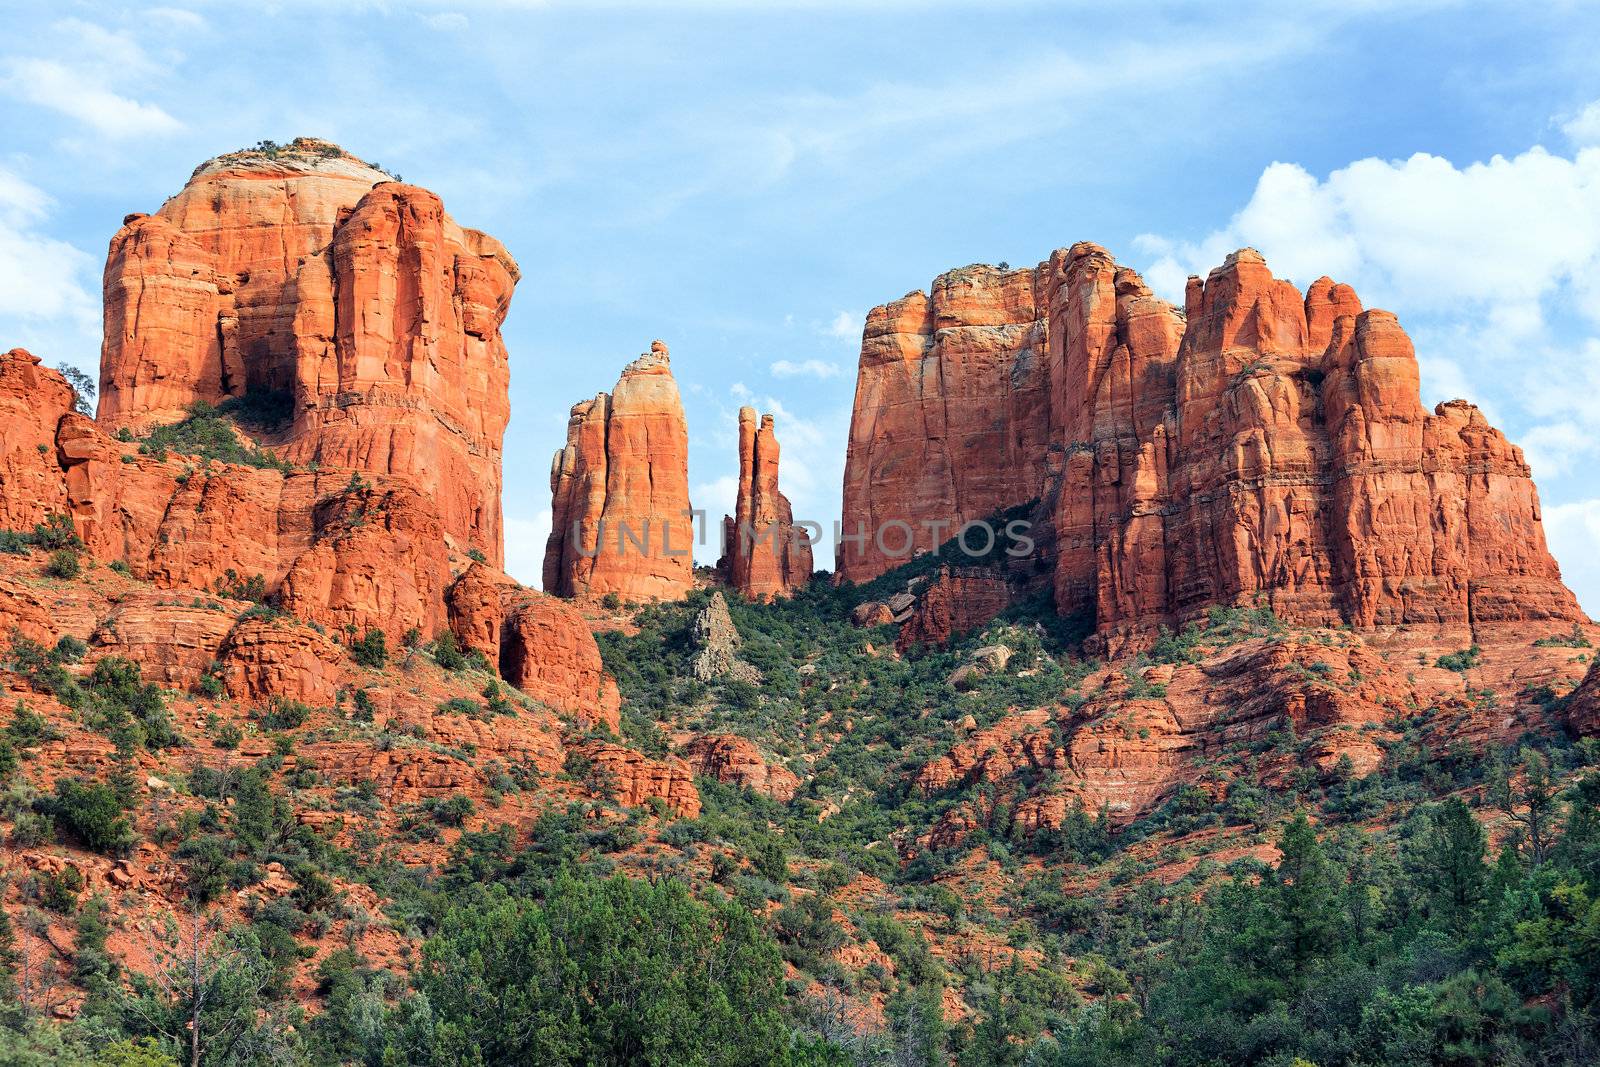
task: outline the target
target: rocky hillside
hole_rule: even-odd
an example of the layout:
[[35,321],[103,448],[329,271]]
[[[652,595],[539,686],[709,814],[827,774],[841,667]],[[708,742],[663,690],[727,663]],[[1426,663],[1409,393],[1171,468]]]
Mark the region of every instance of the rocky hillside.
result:
[[[1519,451],[1463,404],[1421,409],[1414,357],[1394,318],[1324,280],[1303,296],[1241,250],[1172,309],[1094,245],[1074,245],[1031,272],[968,267],[868,317],[845,487],[845,523],[913,523],[921,553],[903,562],[869,542],[834,575],[814,574],[780,487],[775,425],[740,412],[738,501],[722,566],[698,573],[689,562],[687,427],[664,343],[627,366],[615,391],[576,406],[551,475],[555,519],[540,593],[500,572],[500,445],[508,411],[503,322],[517,269],[495,240],[453,223],[436,198],[317,140],[219,156],[153,216],[131,216],[110,247],[99,419],[69,380],[20,349],[0,360],[0,1063],[133,1064],[1427,1064],[1592,1063],[1600,999],[1599,629],[1579,612],[1544,547],[1536,495]],[[952,536],[973,519],[1027,523],[1032,549],[1016,556]],[[653,547],[605,553],[623,524]]]

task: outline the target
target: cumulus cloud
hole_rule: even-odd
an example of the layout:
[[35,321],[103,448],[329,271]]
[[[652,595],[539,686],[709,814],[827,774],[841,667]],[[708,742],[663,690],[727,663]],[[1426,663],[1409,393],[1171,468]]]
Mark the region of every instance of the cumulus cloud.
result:
[[[1536,147],[1518,156],[1458,167],[1442,158],[1421,152],[1405,160],[1360,159],[1320,180],[1295,163],[1276,162],[1264,169],[1251,198],[1226,227],[1191,243],[1144,234],[1135,247],[1156,260],[1150,268],[1151,281],[1173,298],[1180,296],[1182,278],[1217,265],[1226,252],[1246,244],[1261,250],[1277,273],[1305,285],[1324,273],[1357,285],[1367,299],[1424,311],[1448,311],[1463,301],[1495,303],[1506,327],[1529,331],[1540,324],[1539,303],[1561,286],[1586,279],[1600,266],[1600,149],[1584,149],[1569,159]],[[1600,306],[1585,309],[1600,321]]]
[[815,359],[801,361],[779,360],[772,363],[769,369],[775,377],[787,377],[806,376],[822,379],[834,378],[842,375],[843,369],[837,364]]
[[[1146,233],[1134,244],[1147,258],[1149,283],[1172,299],[1180,299],[1186,276],[1206,273],[1235,248],[1252,245],[1265,255],[1274,272],[1304,286],[1325,273],[1355,286],[1366,304],[1399,312],[1417,345],[1426,400],[1463,396],[1479,403],[1522,441],[1539,476],[1563,476],[1600,451],[1600,439],[1583,429],[1600,421],[1600,342],[1582,337],[1600,326],[1600,147],[1581,148],[1568,157],[1536,146],[1519,155],[1463,165],[1423,152],[1402,160],[1361,159],[1320,178],[1295,163],[1276,162],[1264,169],[1248,202],[1221,228],[1190,241]],[[1600,118],[1600,108],[1588,109],[1565,125],[1576,141]]]
[[1562,131],[1574,144],[1580,147],[1600,145],[1600,101],[1593,101],[1578,113],[1562,123]]

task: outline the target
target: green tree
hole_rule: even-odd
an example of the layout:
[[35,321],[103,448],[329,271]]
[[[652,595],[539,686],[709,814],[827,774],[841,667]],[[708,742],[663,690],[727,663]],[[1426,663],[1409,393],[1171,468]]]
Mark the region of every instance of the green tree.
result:
[[563,872],[542,904],[514,899],[497,890],[449,913],[425,949],[414,979],[421,1003],[411,1004],[402,1047],[388,1050],[391,1060],[421,1064],[676,1065],[761,1065],[785,1063],[790,1035],[781,1018],[782,972],[777,950],[748,913],[726,902],[707,906],[693,899],[683,883],[670,879],[653,884],[624,879],[581,880]]

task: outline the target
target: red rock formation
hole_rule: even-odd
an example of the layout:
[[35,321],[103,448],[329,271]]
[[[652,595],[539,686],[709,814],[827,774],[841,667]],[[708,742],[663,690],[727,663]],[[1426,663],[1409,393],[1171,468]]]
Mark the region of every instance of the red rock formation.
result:
[[0,355],[0,529],[27,530],[53,512],[66,511],[66,497],[55,453],[57,425],[73,407],[73,389],[58,372],[40,366],[39,359],[20,347]]
[[262,703],[277,696],[319,707],[332,706],[339,683],[344,653],[331,639],[309,627],[290,620],[244,619],[228,635],[219,655],[222,666],[222,676],[230,696],[251,703]]
[[785,768],[768,763],[756,746],[746,739],[735,735],[699,735],[685,746],[683,753],[696,773],[729,784],[734,784],[783,802],[792,799],[799,785],[799,779]]
[[840,547],[838,569],[843,579],[861,583],[954,536],[964,523],[982,519],[1039,495],[1051,438],[1051,375],[1043,350],[1046,324],[1036,304],[1034,272],[973,265],[938,277],[929,295],[917,292],[870,312],[865,325],[844,480],[843,535],[848,539]]
[[1580,736],[1594,736],[1600,733],[1600,659],[1595,659],[1579,686],[1568,697],[1565,705],[1569,725],[1572,731]]
[[107,617],[100,622],[89,642],[106,653],[122,656],[140,663],[144,678],[172,688],[187,689],[195,686],[220,658],[222,648],[236,622],[237,615],[246,605],[236,602],[174,602],[170,596],[152,591],[133,593],[121,599]]
[[674,814],[684,818],[696,818],[700,812],[701,802],[688,766],[678,759],[654,760],[616,744],[596,742],[582,745],[576,750],[591,762],[594,769],[593,784],[622,804],[630,806],[642,806],[652,799],[661,799]]
[[795,526],[789,500],[778,490],[779,452],[771,414],[761,416],[758,429],[756,409],[742,406],[738,415],[740,470],[735,515],[723,518],[723,558],[718,565],[727,584],[747,597],[762,600],[785,595],[807,585],[812,573],[812,549],[805,531]]
[[[1159,626],[1180,626],[1218,605],[1266,604],[1298,624],[1429,625],[1466,630],[1512,621],[1583,618],[1545,546],[1536,494],[1521,453],[1462,401],[1422,410],[1412,346],[1390,313],[1364,310],[1351,289],[1320,278],[1303,297],[1248,248],[1233,255],[1205,281],[1191,279],[1184,313],[1153,297],[1142,281],[1096,246],[1080,243],[1028,272],[962,271],[936,281],[932,299],[917,294],[871,313],[864,341],[844,496],[844,526],[877,528],[891,518],[955,525],[1039,498],[1035,536],[1054,571],[1058,611],[1093,617],[1104,644],[1147,641]],[[856,581],[880,573],[895,561],[845,545],[841,576]],[[1000,350],[1003,336],[1017,341],[1004,357],[976,365],[951,343],[978,331]],[[946,316],[953,278],[963,279],[959,314]],[[971,439],[988,443],[961,453],[951,442]],[[958,451],[967,469],[947,470]],[[1013,400],[1031,400],[1024,418]]]
[[983,626],[1006,609],[1010,601],[1009,587],[1001,574],[989,568],[951,568],[946,566],[919,594],[911,616],[902,625],[895,645],[903,653],[916,646],[946,647],[955,639]]
[[294,461],[409,478],[435,502],[444,530],[462,551],[475,546],[498,565],[503,551],[499,503],[501,441],[507,419],[507,355],[499,333],[518,274],[514,261],[492,237],[456,226],[433,193],[397,182],[325,142],[303,140],[275,153],[244,151],[210,161],[155,216],[132,215],[112,241],[106,271],[100,419],[107,428],[144,427],[180,419],[195,400],[213,403],[259,391],[288,393],[293,399],[293,421],[272,442]]
[[688,493],[686,424],[666,345],[656,340],[650,351],[626,367],[614,391],[572,407],[566,446],[554,455],[551,472],[553,525],[544,560],[544,589],[561,596],[602,596],[611,592],[627,600],[676,600],[691,590],[693,582],[692,548],[694,532]]
[[557,710],[574,715],[583,727],[603,725],[620,738],[620,695],[615,682],[605,672],[597,644],[579,612],[557,599],[524,590],[507,610],[503,624],[500,663],[504,678],[529,696]]

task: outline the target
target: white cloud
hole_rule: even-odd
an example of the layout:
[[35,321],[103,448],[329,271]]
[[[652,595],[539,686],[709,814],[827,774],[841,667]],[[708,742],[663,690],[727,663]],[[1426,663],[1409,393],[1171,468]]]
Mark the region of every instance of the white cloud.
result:
[[96,83],[92,76],[52,60],[36,59],[15,59],[6,64],[7,73],[0,84],[11,96],[60,112],[87,124],[105,136],[118,139],[172,133],[182,129],[182,123],[158,106],[139,102],[120,95]]
[[505,572],[524,585],[533,588],[542,588],[542,571],[545,548],[552,527],[552,510],[546,508],[539,511],[531,518],[519,518],[507,516],[504,520],[505,548]]
[[204,28],[207,24],[205,18],[197,12],[189,10],[171,7],[154,7],[146,10],[144,14],[147,19],[162,20],[191,30]]
[[1600,424],[1600,341],[1580,337],[1600,325],[1600,147],[1582,148],[1568,158],[1537,146],[1519,155],[1460,166],[1423,152],[1402,160],[1361,159],[1319,179],[1297,164],[1276,162],[1264,169],[1248,202],[1225,226],[1188,242],[1150,233],[1135,239],[1136,249],[1152,258],[1146,278],[1169,299],[1181,300],[1185,277],[1204,273],[1241,245],[1260,249],[1275,273],[1304,286],[1325,273],[1354,286],[1367,305],[1396,309],[1416,342],[1426,398],[1461,396],[1479,403],[1523,444],[1538,476],[1557,477],[1579,469],[1585,459],[1600,453],[1600,438],[1579,428]]
[[423,22],[431,28],[443,32],[453,32],[467,29],[470,24],[466,15],[458,12],[443,12],[435,14],[420,16]]
[[[158,62],[132,37],[77,18],[65,18],[52,23],[49,34],[34,45],[42,54],[9,56],[0,65],[0,90],[15,98],[74,118],[110,140],[170,134],[183,129],[183,124],[159,106],[132,98],[119,86],[131,82],[145,82],[168,73],[178,57],[175,53],[164,54]],[[192,31],[205,23],[198,15],[173,8],[155,8],[145,14],[170,24],[180,24]],[[53,40],[55,51],[46,51]]]
[[[1459,168],[1441,157],[1420,153],[1402,161],[1360,159],[1320,180],[1295,163],[1273,163],[1264,170],[1250,200],[1225,227],[1191,243],[1145,234],[1134,242],[1141,252],[1158,257],[1150,269],[1151,281],[1171,298],[1181,298],[1181,278],[1214,267],[1228,250],[1247,245],[1259,248],[1277,273],[1304,285],[1324,273],[1356,285],[1368,300],[1419,310],[1448,311],[1463,302],[1493,302],[1504,328],[1527,332],[1540,325],[1539,302],[1563,285],[1591,277],[1600,266],[1600,149],[1586,149],[1567,159],[1537,147],[1511,159],[1501,156]],[[1586,309],[1600,321],[1600,306]]]
[[786,377],[807,376],[822,379],[836,378],[843,374],[843,370],[839,365],[816,359],[810,359],[799,362],[779,360],[772,363],[769,369],[775,377]]
[[89,293],[98,263],[91,256],[70,244],[45,235],[37,228],[47,217],[52,201],[40,190],[10,171],[0,168],[0,332],[0,348],[22,343],[50,363],[67,358],[78,364],[88,363],[88,339],[94,337],[93,348],[98,349],[99,299]]
[[1579,599],[1580,604],[1591,617],[1600,617],[1600,553],[1596,550],[1600,543],[1600,499],[1585,499],[1547,507],[1542,511],[1548,545],[1562,568],[1562,577]]
[[1594,101],[1562,124],[1562,130],[1572,143],[1580,147],[1600,145],[1600,101]]
[[847,311],[840,311],[830,323],[826,332],[830,335],[842,340],[855,341],[860,338],[864,323],[864,317],[860,314]]

